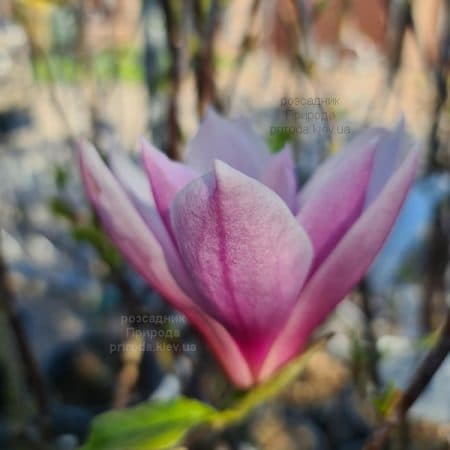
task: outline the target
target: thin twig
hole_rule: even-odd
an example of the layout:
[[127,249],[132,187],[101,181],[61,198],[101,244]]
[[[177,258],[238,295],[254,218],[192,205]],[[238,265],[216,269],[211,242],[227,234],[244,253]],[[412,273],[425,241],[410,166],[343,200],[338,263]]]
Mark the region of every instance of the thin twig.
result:
[[231,106],[233,98],[233,94],[235,93],[244,65],[246,59],[249,54],[252,47],[252,39],[253,27],[261,1],[259,0],[253,0],[248,19],[245,33],[240,44],[239,52],[233,67],[234,68],[229,80],[225,89],[225,109],[229,110]]
[[180,129],[178,118],[178,107],[180,87],[182,71],[182,46],[186,44],[182,41],[180,21],[181,21],[180,14],[177,15],[176,7],[174,2],[169,0],[160,0],[160,4],[165,20],[167,42],[171,59],[170,74],[170,85],[169,103],[167,113],[167,135],[166,152],[169,157],[176,160],[180,157],[178,148]]
[[429,352],[416,371],[408,387],[403,393],[397,402],[394,411],[390,416],[374,433],[364,447],[364,450],[381,450],[388,441],[395,425],[401,424],[404,420],[408,411],[423,392],[447,356],[450,352],[450,310],[447,310],[446,317],[442,328],[441,335],[435,347]]
[[439,127],[440,121],[448,96],[447,80],[449,69],[449,63],[448,48],[450,41],[450,0],[446,0],[443,5],[445,5],[443,34],[441,38],[438,61],[433,71],[433,75],[436,94],[435,103],[433,109],[433,120],[428,139],[429,143],[429,152],[427,160],[427,172],[441,168],[438,159],[438,154],[441,143],[439,137]]
[[367,364],[370,377],[375,387],[379,389],[381,385],[380,377],[378,371],[378,364],[379,356],[376,344],[376,338],[372,328],[373,314],[369,296],[369,292],[366,279],[363,279],[360,284],[360,291],[362,303],[362,310],[366,320],[364,334],[365,332],[365,339],[367,344],[368,360],[368,364]]
[[380,86],[376,88],[371,100],[367,106],[363,122],[367,125],[371,117],[375,112],[384,110],[391,96],[394,92],[394,83],[401,67],[403,50],[406,37],[410,30],[415,38],[415,31],[411,8],[410,0],[397,0],[390,3],[388,9],[388,22],[386,30],[385,43],[387,50],[387,70]]
[[394,78],[398,72],[401,65],[402,52],[404,47],[405,37],[408,30],[414,30],[414,26],[412,16],[410,0],[398,0],[391,3],[389,9],[389,22],[387,31],[388,59],[388,83],[391,87]]
[[401,397],[397,405],[397,413],[400,417],[404,417],[409,409],[421,394],[433,377],[450,351],[450,313],[448,310],[442,330],[441,336],[437,344],[429,353],[416,372],[408,388]]
[[16,341],[20,356],[25,372],[28,384],[35,398],[41,419],[48,417],[50,412],[50,404],[48,395],[44,380],[32,350],[29,340],[23,327],[19,316],[16,299],[11,281],[8,274],[8,269],[0,252],[0,298],[6,315]]
[[194,61],[196,84],[198,96],[197,105],[197,113],[200,118],[204,115],[205,109],[209,104],[215,104],[217,106],[215,78],[214,55],[214,45],[219,13],[219,4],[218,0],[211,0],[208,10],[204,12],[201,0],[194,0],[193,5],[194,21],[199,40],[199,47]]

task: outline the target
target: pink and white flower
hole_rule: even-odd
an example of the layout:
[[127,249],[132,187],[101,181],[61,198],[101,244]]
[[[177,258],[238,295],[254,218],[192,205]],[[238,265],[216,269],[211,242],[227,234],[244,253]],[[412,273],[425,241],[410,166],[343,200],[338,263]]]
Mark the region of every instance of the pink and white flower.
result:
[[238,387],[247,388],[266,379],[303,349],[314,330],[364,275],[391,230],[415,175],[418,156],[417,151],[405,151],[403,123],[394,130],[370,129],[358,135],[340,152],[323,163],[299,193],[290,148],[272,156],[263,141],[244,122],[226,120],[210,110],[197,133],[188,146],[185,163],[173,162],[143,139],[141,146],[145,174],[119,153],[111,153],[109,170],[92,146],[86,142],[80,145],[81,172],[87,193],[111,239],[137,271],[176,309],[183,313],[203,336],[230,378]]

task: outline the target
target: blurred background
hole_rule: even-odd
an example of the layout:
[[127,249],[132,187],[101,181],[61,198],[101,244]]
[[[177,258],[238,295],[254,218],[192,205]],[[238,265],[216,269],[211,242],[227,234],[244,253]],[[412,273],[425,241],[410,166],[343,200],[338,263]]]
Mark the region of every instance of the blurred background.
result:
[[[103,154],[116,147],[138,159],[136,141],[144,134],[173,159],[182,159],[185,146],[209,106],[229,117],[246,116],[274,153],[288,142],[292,143],[302,184],[319,164],[359,130],[370,125],[394,126],[403,115],[410,139],[420,142],[423,152],[420,175],[389,240],[361,286],[343,302],[323,329],[336,331],[327,348],[313,356],[304,375],[276,402],[259,410],[243,425],[191,445],[189,449],[242,450],[358,450],[372,433],[436,340],[443,321],[448,320],[450,229],[450,105],[447,96],[450,58],[450,0],[0,0],[0,369],[0,449],[74,449],[83,443],[94,415],[151,398],[169,398],[181,392],[223,407],[234,393],[185,319],[173,311],[128,267],[104,235],[86,201],[79,178],[74,143],[78,136],[88,137]],[[447,358],[411,409],[408,421],[392,438],[389,449],[450,449],[450,362]],[[139,352],[142,342],[155,348]]]

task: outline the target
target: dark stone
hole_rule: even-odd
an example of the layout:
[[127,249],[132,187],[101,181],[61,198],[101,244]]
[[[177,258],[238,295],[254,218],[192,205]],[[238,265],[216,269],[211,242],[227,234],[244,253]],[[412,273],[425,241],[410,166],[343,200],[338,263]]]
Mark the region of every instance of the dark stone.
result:
[[29,112],[25,110],[11,109],[12,110],[4,111],[0,112],[0,136],[8,134],[21,128],[29,127],[32,123],[31,118]]
[[370,435],[370,427],[358,413],[353,403],[353,398],[350,390],[344,390],[337,398],[332,400],[324,412],[326,421],[324,425],[325,430],[332,448],[337,448],[340,446],[356,440],[365,439]]
[[70,434],[76,436],[80,441],[85,439],[88,433],[90,424],[93,416],[87,409],[71,405],[57,405],[52,411],[51,420],[53,431],[56,435]]
[[337,450],[362,450],[366,441],[364,440],[356,440],[341,445]]
[[[110,407],[118,374],[123,367],[121,359],[122,355],[121,351],[112,351],[111,347],[122,343],[121,339],[116,336],[97,335],[89,335],[83,339],[60,346],[52,355],[47,366],[47,373],[49,381],[59,401],[66,404],[79,406],[88,408],[90,412],[97,413],[105,410]],[[158,386],[162,378],[162,373],[152,352],[143,353],[137,386],[130,401],[134,402],[141,401],[149,396],[152,391]]]

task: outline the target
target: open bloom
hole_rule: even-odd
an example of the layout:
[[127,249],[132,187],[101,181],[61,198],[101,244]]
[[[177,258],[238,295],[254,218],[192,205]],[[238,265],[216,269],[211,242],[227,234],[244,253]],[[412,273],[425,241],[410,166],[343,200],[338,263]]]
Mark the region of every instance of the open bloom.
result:
[[111,153],[109,171],[93,147],[86,143],[80,145],[82,177],[89,197],[110,237],[139,273],[198,329],[233,382],[242,389],[263,381],[301,351],[314,330],[364,275],[383,243],[393,225],[415,175],[417,151],[405,151],[403,123],[392,132],[384,129],[370,129],[354,138],[344,149],[321,165],[308,183],[298,192],[292,156],[288,148],[273,156],[245,122],[226,120],[210,110],[194,139],[189,143],[185,164],[174,162],[145,141],[141,142],[144,173],[118,153]]

